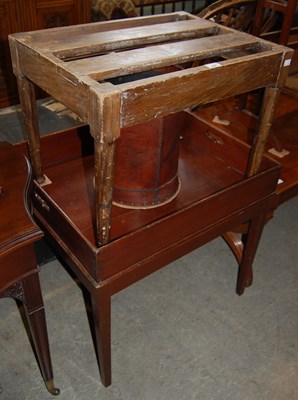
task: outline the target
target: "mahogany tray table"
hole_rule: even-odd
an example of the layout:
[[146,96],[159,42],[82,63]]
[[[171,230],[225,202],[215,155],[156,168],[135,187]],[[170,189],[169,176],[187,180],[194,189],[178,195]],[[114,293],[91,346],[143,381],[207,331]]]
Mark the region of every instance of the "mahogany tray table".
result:
[[[290,65],[292,50],[181,12],[177,13],[15,34],[10,36],[11,51],[14,70],[18,80],[20,97],[23,109],[31,162],[35,176],[34,200],[34,214],[47,235],[58,248],[91,295],[97,339],[97,348],[102,380],[105,387],[111,383],[111,337],[110,316],[112,295],[201,245],[241,225],[248,224],[245,240],[238,246],[239,271],[236,291],[240,295],[252,280],[252,263],[277,183],[279,168],[272,160],[262,156],[280,89],[284,82]],[[126,209],[113,205],[114,151],[123,128],[142,123],[219,99],[264,87],[265,92],[256,139],[252,148],[227,135],[210,135],[206,132],[200,132],[198,122],[192,114],[185,112],[185,121],[181,133],[178,174],[182,187],[176,198],[163,206],[145,210]],[[89,155],[82,152],[87,135],[79,139],[74,135],[71,140],[62,134],[52,136],[40,141],[34,91],[36,84],[74,112],[89,126],[95,151]]]
[[0,298],[9,297],[22,302],[28,324],[32,337],[35,351],[46,386],[50,393],[58,395],[60,390],[54,387],[53,375],[47,331],[43,299],[38,275],[39,271],[36,261],[34,243],[42,237],[43,233],[32,219],[29,210],[30,199],[29,188],[32,181],[30,164],[17,147],[5,142],[0,142],[0,218],[1,222],[0,237]]

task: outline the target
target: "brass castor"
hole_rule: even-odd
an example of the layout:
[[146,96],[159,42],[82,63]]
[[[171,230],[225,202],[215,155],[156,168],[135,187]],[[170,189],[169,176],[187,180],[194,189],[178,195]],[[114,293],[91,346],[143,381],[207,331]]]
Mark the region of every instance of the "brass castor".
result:
[[56,395],[55,396],[60,394],[60,389],[55,387],[54,384],[53,380],[49,380],[45,382],[46,384],[47,389],[52,395]]

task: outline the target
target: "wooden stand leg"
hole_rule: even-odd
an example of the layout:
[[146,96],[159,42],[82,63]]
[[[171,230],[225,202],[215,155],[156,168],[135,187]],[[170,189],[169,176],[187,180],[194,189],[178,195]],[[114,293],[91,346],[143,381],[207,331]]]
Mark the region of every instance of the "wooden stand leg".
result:
[[252,266],[253,262],[262,233],[266,216],[265,212],[253,218],[250,222],[247,234],[243,235],[242,241],[244,245],[242,259],[239,265],[239,269],[237,283],[236,292],[238,295],[242,295],[246,287],[251,286],[253,279],[253,271]]
[[248,165],[247,175],[248,177],[252,176],[257,173],[260,167],[262,159],[264,152],[265,145],[267,141],[270,131],[273,117],[280,93],[280,89],[276,87],[266,87],[263,99],[261,111],[259,119],[258,131],[252,148],[251,155]]
[[47,388],[50,393],[57,396],[60,392],[60,390],[54,387],[53,374],[50,353],[44,308],[38,273],[34,273],[21,281],[23,288],[24,306],[36,353],[44,380]]
[[35,87],[33,83],[25,77],[20,77],[22,78],[17,78],[19,93],[20,101],[22,108],[24,120],[25,130],[28,139],[28,143],[31,165],[32,163],[33,174],[39,183],[43,183],[45,179],[43,174],[41,165],[40,146],[40,140],[38,120],[36,105]]
[[94,139],[95,177],[95,192],[96,214],[96,237],[98,246],[108,243],[110,239],[111,217],[114,165],[115,140],[120,137],[121,103],[121,96],[120,91],[116,91],[107,95],[98,96],[97,89],[93,88],[95,92],[91,91],[91,97],[89,106],[90,118],[89,124],[91,134]]
[[115,142],[108,144],[95,140],[95,184],[96,206],[96,228],[98,245],[108,243],[110,236],[111,214],[112,199],[113,171],[114,160]]
[[111,286],[107,285],[96,289],[91,294],[96,339],[98,360],[100,369],[101,378],[102,382],[105,387],[111,385],[111,298],[110,287]]

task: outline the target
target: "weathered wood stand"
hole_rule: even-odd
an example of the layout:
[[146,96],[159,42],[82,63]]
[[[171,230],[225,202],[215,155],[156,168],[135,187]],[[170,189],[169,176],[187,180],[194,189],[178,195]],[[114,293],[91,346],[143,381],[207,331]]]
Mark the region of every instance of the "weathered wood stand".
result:
[[[12,35],[10,41],[14,71],[18,79],[27,132],[30,155],[36,179],[34,194],[34,213],[44,230],[62,252],[70,266],[91,294],[97,337],[97,347],[103,385],[108,386],[111,382],[111,331],[110,326],[111,296],[117,292],[210,240],[231,230],[242,224],[249,224],[245,239],[240,245],[237,293],[241,295],[252,280],[252,264],[267,213],[278,180],[279,167],[262,155],[279,92],[287,73],[291,58],[291,50],[245,34],[228,29],[185,13],[165,15],[99,23]],[[127,210],[112,205],[113,191],[114,152],[122,128],[261,87],[265,87],[265,96],[255,143],[252,149],[227,135],[212,136],[201,133],[196,118],[187,112],[180,142],[179,177],[182,189],[173,201],[158,208],[146,210]],[[83,122],[89,125],[94,142],[94,154],[82,156],[77,136],[69,140],[62,135],[55,135],[47,140],[41,156],[34,92],[34,85],[39,86],[80,116]],[[155,70],[160,74],[145,78],[141,73]],[[139,79],[130,81],[132,74]],[[117,83],[112,79],[122,77]],[[95,174],[95,190],[92,184]]]

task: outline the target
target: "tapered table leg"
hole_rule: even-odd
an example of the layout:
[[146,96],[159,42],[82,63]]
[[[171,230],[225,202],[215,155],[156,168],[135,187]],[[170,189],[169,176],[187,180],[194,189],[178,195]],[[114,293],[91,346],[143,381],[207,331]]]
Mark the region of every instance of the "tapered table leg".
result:
[[95,328],[97,351],[99,365],[102,382],[105,387],[109,386],[111,383],[111,298],[110,287],[111,286],[107,285],[96,289],[91,293],[93,316]]
[[46,386],[49,392],[54,395],[58,395],[61,391],[59,389],[55,388],[53,380],[53,374],[51,361],[49,344],[46,323],[44,306],[41,291],[38,274],[36,273],[27,277],[22,280],[23,292],[24,300],[23,298],[24,307],[27,319],[40,367]]
[[242,259],[239,265],[239,270],[236,289],[236,293],[239,295],[243,294],[245,288],[251,285],[253,280],[253,271],[252,266],[254,259],[263,230],[266,216],[266,213],[261,213],[263,214],[258,215],[249,222],[249,226],[247,234],[243,235],[242,240],[244,244]]

